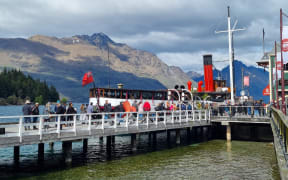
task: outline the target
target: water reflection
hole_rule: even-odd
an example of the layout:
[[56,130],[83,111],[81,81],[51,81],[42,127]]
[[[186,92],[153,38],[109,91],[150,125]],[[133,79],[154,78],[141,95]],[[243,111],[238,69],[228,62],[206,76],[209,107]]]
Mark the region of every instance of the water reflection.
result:
[[21,179],[53,179],[55,176],[58,179],[169,179],[239,179],[279,179],[278,169],[273,148],[269,143],[233,141],[229,143],[223,140],[215,140],[201,143],[197,143],[200,139],[188,140],[185,135],[185,131],[182,132],[181,145],[176,144],[175,132],[171,131],[169,144],[167,141],[167,136],[166,132],[157,134],[157,141],[153,142],[153,135],[146,134],[142,134],[136,138],[137,142],[136,147],[132,145],[130,136],[117,136],[111,147],[107,149],[106,144],[106,137],[102,140],[98,138],[89,140],[89,145],[86,153],[83,153],[82,142],[77,142],[73,143],[73,162],[71,167],[66,167],[62,160],[62,156],[61,143],[55,143],[54,148],[50,149],[48,145],[45,146],[45,161],[42,166],[38,166],[37,161],[37,146],[28,146],[21,148],[20,168],[16,169],[8,163],[3,166],[3,155],[0,159],[0,175],[1,179],[9,177],[13,178],[17,177]]
[[227,141],[226,143],[227,147],[227,158],[230,162],[232,159],[232,155],[231,148],[232,144],[231,146],[231,141]]

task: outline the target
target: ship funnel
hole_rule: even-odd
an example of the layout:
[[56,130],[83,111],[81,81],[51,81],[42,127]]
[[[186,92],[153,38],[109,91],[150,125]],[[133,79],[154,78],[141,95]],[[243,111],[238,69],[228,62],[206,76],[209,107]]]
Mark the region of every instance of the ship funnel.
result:
[[203,55],[204,72],[205,91],[208,92],[213,92],[214,90],[213,74],[213,70],[212,55],[210,54],[206,54],[208,55]]

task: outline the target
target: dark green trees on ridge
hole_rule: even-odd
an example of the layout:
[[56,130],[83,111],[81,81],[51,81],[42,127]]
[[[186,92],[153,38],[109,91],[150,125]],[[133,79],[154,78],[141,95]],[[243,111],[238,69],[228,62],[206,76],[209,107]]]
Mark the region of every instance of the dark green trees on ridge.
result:
[[0,73],[0,104],[23,104],[25,99],[30,99],[30,101],[35,102],[39,102],[37,103],[43,104],[49,101],[50,102],[56,102],[59,98],[59,94],[54,86],[48,86],[45,81],[41,83],[39,79],[35,80],[30,76],[28,74],[27,76],[19,70],[14,69],[10,70],[7,70],[7,68],[3,68],[5,69]]

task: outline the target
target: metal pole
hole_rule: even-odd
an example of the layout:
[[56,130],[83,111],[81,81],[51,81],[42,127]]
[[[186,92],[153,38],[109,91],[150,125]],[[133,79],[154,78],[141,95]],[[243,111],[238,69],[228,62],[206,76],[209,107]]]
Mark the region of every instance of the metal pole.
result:
[[242,74],[242,90],[244,90],[244,70],[242,66],[241,70]]
[[269,71],[271,75],[270,86],[270,93],[272,93],[272,101],[269,102],[272,103],[273,106],[275,107],[274,101],[275,102],[274,82],[273,81],[274,79],[273,72],[274,74],[273,69],[273,65],[275,65],[275,55],[273,61],[272,60],[272,56],[270,56],[269,59],[269,65],[270,71]]
[[280,106],[279,105],[278,89],[279,83],[278,78],[278,74],[277,70],[278,72],[277,67],[277,45],[275,40],[275,64],[276,78],[276,82],[275,80],[276,84],[276,106],[278,110]]
[[231,100],[231,104],[234,105],[234,85],[233,78],[234,80],[233,71],[233,59],[232,42],[232,36],[231,25],[230,12],[230,8],[228,5],[228,34],[229,50],[229,55],[230,71],[230,88]]
[[286,116],[286,112],[285,97],[285,91],[284,76],[284,66],[283,61],[282,46],[282,34],[283,28],[282,13],[282,7],[280,10],[280,35],[281,47],[280,45],[281,51],[281,87],[282,103],[282,111]]

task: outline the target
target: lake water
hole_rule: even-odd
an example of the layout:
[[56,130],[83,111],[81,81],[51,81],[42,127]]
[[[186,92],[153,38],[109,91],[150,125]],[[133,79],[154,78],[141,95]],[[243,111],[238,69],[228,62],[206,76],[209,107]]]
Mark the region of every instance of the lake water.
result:
[[[117,136],[114,144],[109,152],[106,148],[105,142],[100,142],[98,138],[90,139],[87,153],[82,152],[82,142],[73,142],[73,160],[72,165],[68,167],[63,163],[61,143],[57,141],[51,150],[48,145],[45,145],[45,161],[41,165],[37,161],[37,145],[28,145],[20,147],[20,161],[19,166],[15,166],[13,162],[13,148],[0,148],[0,179],[65,179],[69,180],[74,179],[134,179],[209,179],[236,179],[280,179],[277,163],[274,150],[272,143],[262,142],[255,142],[233,141],[229,144],[224,140],[215,140],[203,142],[199,139],[186,140],[185,132],[182,132],[182,145],[176,145],[175,133],[171,133],[171,139],[170,143],[167,142],[165,133],[161,133],[157,134],[157,144],[150,143],[147,134],[141,134],[138,138],[137,148],[133,148],[130,143],[130,136]],[[6,115],[10,115],[18,109],[21,115],[21,107],[17,106],[7,106],[5,107],[0,107],[0,113]]]

